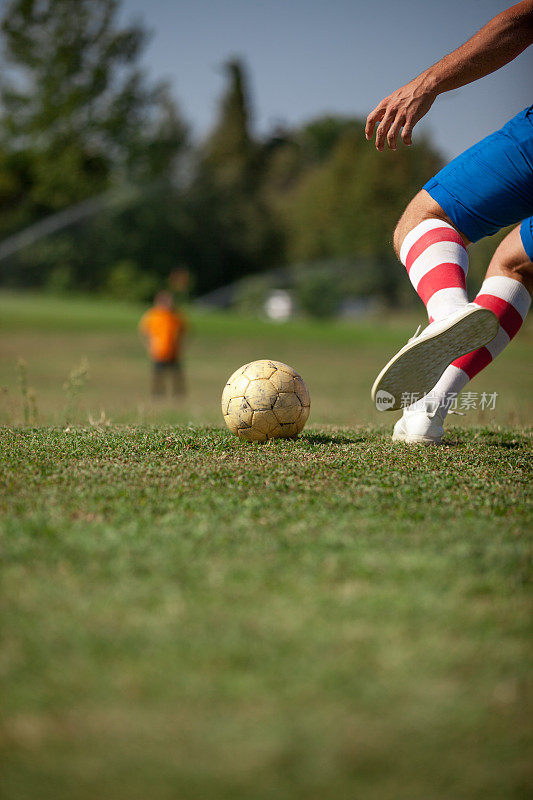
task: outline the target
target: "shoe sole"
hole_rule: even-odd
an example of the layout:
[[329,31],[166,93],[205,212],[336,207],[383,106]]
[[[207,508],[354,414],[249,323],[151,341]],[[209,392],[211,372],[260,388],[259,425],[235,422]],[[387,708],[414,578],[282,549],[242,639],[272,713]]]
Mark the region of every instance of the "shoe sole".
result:
[[447,367],[456,359],[490,342],[497,334],[499,327],[499,320],[493,312],[482,307],[467,310],[447,328],[426,337],[408,342],[387,364],[381,371],[375,381],[371,391],[372,400],[376,403],[377,392],[385,392],[385,401],[377,406],[381,410],[397,410],[402,408],[402,394],[416,395],[418,399],[429,392],[435,385]]
[[409,444],[436,445],[442,444],[442,439],[440,438],[437,439],[420,436],[406,434],[400,435],[392,435],[392,441],[397,442],[403,442]]

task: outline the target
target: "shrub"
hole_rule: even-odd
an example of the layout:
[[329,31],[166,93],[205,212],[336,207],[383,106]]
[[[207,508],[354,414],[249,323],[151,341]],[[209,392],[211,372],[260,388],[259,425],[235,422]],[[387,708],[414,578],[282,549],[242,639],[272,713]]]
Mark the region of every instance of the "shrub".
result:
[[150,301],[158,286],[158,282],[156,278],[140,270],[136,263],[130,260],[123,260],[118,262],[110,269],[105,288],[106,293],[112,297],[123,300],[137,302],[145,302]]

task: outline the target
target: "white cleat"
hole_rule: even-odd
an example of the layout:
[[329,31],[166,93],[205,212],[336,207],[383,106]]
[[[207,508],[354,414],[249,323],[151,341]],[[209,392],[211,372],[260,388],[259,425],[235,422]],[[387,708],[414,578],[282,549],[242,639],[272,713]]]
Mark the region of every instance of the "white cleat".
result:
[[440,444],[442,440],[444,418],[438,409],[432,411],[427,409],[405,408],[402,417],[397,421],[394,427],[392,437],[393,441],[402,441],[408,443],[413,443],[426,445],[433,444]]
[[402,397],[406,393],[420,397],[428,393],[435,385],[448,365],[456,359],[490,342],[499,331],[499,320],[493,312],[471,302],[444,319],[430,324],[419,334],[418,333],[403,347],[397,353],[380,372],[373,385],[371,395],[378,410],[396,410],[402,407]]

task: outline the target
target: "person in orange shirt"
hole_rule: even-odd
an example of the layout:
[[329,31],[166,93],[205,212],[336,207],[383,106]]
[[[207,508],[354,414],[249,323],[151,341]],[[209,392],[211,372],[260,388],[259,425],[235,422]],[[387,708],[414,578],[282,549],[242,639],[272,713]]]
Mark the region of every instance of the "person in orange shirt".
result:
[[165,290],[157,294],[154,300],[154,305],[142,317],[139,324],[139,330],[145,342],[152,364],[152,396],[162,396],[165,392],[166,385],[169,379],[174,396],[181,396],[185,394],[185,384],[181,356],[183,339],[186,329],[186,320],[182,313],[175,309],[172,295]]

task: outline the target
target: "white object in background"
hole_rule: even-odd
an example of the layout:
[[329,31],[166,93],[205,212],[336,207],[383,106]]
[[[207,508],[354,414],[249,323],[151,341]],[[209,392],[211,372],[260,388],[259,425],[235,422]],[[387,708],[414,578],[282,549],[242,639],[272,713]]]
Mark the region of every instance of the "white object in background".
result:
[[271,320],[278,321],[285,321],[291,317],[293,312],[293,304],[291,296],[286,290],[273,290],[265,302],[264,309],[266,314]]

